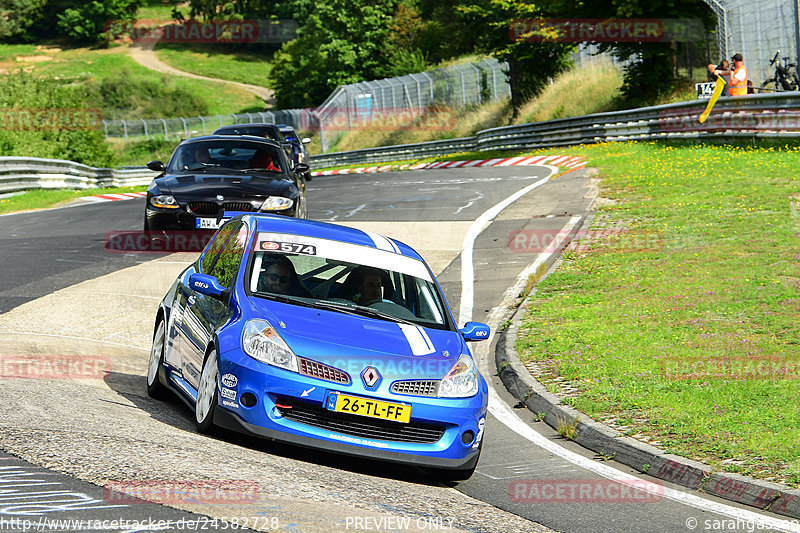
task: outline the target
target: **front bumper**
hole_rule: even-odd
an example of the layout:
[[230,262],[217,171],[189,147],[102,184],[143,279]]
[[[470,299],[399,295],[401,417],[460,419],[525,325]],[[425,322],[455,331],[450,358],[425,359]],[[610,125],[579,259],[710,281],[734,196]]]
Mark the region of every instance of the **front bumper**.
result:
[[[147,227],[150,231],[188,231],[197,229],[197,219],[215,219],[214,215],[197,215],[181,210],[154,209],[148,206],[145,213],[145,219]],[[296,203],[291,208],[281,211],[270,211],[267,213],[283,215],[291,217],[295,217]]]
[[[219,403],[214,416],[214,423],[232,430],[328,451],[415,465],[451,469],[468,469],[476,464],[485,421],[487,389],[483,379],[481,392],[470,398],[434,398],[395,394],[388,391],[390,384],[388,380],[375,391],[367,391],[357,376],[347,385],[314,378],[270,366],[251,359],[236,349],[220,356],[220,374],[228,385],[235,381],[235,387],[221,386]],[[404,425],[357,415],[337,413],[324,408],[331,393],[341,393],[389,402],[411,404],[411,423]],[[297,418],[286,413],[292,408],[304,408],[304,416]],[[421,440],[415,434],[415,427],[427,435]]]

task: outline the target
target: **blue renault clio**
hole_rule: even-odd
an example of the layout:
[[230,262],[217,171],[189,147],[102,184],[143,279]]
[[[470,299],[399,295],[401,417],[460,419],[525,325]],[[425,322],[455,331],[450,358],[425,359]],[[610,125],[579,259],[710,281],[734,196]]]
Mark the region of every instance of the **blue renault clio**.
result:
[[446,479],[466,479],[473,473],[480,454],[487,408],[488,384],[478,372],[467,342],[488,339],[489,326],[472,321],[458,329],[435,277],[420,255],[407,245],[381,235],[338,225],[263,214],[238,214],[223,224],[195,263],[184,269],[159,305],[147,377],[148,394],[161,398],[170,390],[194,409],[198,431],[206,433],[217,427],[324,450],[428,467]]

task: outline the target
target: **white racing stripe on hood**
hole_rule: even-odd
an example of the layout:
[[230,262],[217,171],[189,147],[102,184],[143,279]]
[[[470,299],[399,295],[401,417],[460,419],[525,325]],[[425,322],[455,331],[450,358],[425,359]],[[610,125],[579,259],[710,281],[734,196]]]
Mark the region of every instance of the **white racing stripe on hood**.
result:
[[367,235],[371,238],[377,248],[383,250],[396,253],[400,253],[399,249],[393,241],[382,235],[366,230],[361,230]]
[[411,348],[413,355],[426,355],[435,352],[435,349],[432,342],[425,331],[422,327],[408,324],[398,324],[407,340]]

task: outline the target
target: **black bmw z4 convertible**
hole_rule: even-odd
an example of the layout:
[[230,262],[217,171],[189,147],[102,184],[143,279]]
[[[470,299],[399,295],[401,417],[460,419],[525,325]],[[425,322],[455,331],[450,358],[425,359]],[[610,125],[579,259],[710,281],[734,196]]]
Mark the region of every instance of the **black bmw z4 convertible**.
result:
[[144,231],[152,232],[199,230],[213,230],[222,225],[224,212],[256,212],[280,214],[297,218],[307,218],[304,173],[308,172],[308,165],[290,165],[284,150],[277,142],[258,137],[210,135],[184,140],[178,145],[166,165],[159,161],[152,161],[147,165],[149,169],[162,172],[148,185],[144,226]]

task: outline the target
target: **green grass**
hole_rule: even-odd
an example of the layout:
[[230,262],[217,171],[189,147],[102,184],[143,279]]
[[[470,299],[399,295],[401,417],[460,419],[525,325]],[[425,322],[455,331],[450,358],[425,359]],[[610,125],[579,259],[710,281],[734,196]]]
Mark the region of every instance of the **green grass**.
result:
[[621,71],[608,60],[596,59],[582,66],[573,68],[560,74],[539,94],[522,107],[515,123],[520,124],[577,116],[614,110],[618,103],[622,81]]
[[161,43],[156,46],[156,55],[163,61],[171,66],[180,70],[200,75],[265,87],[269,87],[269,76],[271,69],[271,54],[255,48],[248,48],[240,44],[219,44]]
[[[183,3],[178,0],[146,0],[137,13],[137,20],[154,21],[159,21],[168,22],[172,20],[171,14],[174,6]],[[182,10],[184,14],[188,14],[189,8],[185,6]]]
[[[559,153],[583,155],[602,172],[601,195],[607,199],[593,223],[593,229],[622,231],[613,237],[584,238],[585,247],[565,252],[562,266],[540,284],[523,321],[517,347],[524,360],[548,361],[551,372],[541,380],[547,385],[556,385],[552,378],[563,377],[581,392],[565,401],[598,420],[611,422],[628,434],[640,434],[669,452],[701,460],[722,469],[800,485],[800,343],[800,255],[797,247],[800,219],[798,209],[800,148],[756,148],[623,143],[609,144],[560,149]],[[788,376],[761,370],[743,372],[740,366],[768,361],[789,365]],[[721,375],[706,371],[692,373],[687,365],[707,363],[710,358],[729,366]]]
[[85,196],[91,196],[101,194],[109,194],[127,192],[140,192],[145,190],[147,186],[138,186],[136,187],[110,188],[99,188],[80,190],[69,190],[65,189],[51,190],[32,190],[12,196],[0,198],[0,214],[21,211],[40,209],[59,206],[77,198]]

